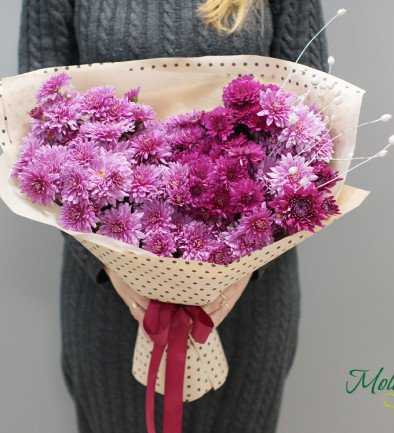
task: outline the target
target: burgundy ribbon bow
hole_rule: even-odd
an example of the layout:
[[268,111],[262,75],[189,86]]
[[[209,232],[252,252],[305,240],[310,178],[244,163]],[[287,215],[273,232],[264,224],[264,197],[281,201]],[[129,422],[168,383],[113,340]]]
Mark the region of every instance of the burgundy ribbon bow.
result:
[[183,389],[188,337],[190,328],[190,319],[192,323],[191,335],[197,343],[205,343],[214,325],[209,315],[200,307],[166,303],[151,300],[143,321],[144,329],[154,343],[149,368],[146,395],[146,424],[148,433],[156,433],[154,418],[154,399],[157,374],[165,348],[168,344],[167,361],[165,375],[164,409],[163,420],[163,433],[181,433],[182,427],[183,405]]

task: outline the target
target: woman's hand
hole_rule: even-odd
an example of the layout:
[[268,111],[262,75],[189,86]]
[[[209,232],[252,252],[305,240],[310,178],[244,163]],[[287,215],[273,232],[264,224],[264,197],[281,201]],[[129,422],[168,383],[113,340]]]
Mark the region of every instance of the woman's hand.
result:
[[216,328],[222,322],[229,313],[242,294],[246,287],[253,273],[250,273],[235,283],[226,288],[222,293],[216,300],[211,303],[202,306],[205,312],[209,314]]
[[143,320],[144,316],[149,304],[149,299],[141,295],[134,290],[130,287],[119,277],[110,269],[106,266],[104,266],[104,270],[108,275],[115,289],[119,295],[123,300],[129,308],[131,313],[136,320],[141,324]]

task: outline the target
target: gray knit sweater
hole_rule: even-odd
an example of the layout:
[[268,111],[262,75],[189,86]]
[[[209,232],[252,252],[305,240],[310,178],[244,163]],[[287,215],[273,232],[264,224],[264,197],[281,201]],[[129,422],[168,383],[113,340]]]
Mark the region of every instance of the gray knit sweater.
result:
[[[200,0],[24,0],[20,30],[19,73],[44,67],[158,57],[240,54],[258,54],[294,60],[309,40],[322,26],[322,12],[319,0],[272,0],[271,4],[266,3],[264,16],[259,9],[250,14],[243,30],[232,35],[220,35],[214,30],[204,28],[195,12]],[[285,380],[293,360],[296,347],[299,318],[300,295],[296,253],[295,248],[255,272],[243,295],[219,329],[231,371],[225,385],[218,391],[210,392],[198,401],[185,405],[183,432],[188,433],[273,433],[276,427]],[[76,407],[80,433],[144,433],[144,388],[131,377],[130,369],[137,326],[126,306],[117,294],[102,268],[102,263],[70,236],[65,235],[61,285],[62,369],[65,380]],[[302,63],[321,69],[326,69],[327,49],[323,34],[312,45],[302,59]],[[157,395],[157,424],[161,422],[162,398]]]

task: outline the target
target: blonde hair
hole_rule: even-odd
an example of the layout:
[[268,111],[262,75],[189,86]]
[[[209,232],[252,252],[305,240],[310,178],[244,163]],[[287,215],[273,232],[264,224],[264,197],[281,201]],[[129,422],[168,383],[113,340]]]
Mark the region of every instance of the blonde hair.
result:
[[219,31],[231,34],[241,28],[249,12],[255,5],[255,0],[207,0],[199,6],[197,10],[198,13],[206,24],[212,26]]

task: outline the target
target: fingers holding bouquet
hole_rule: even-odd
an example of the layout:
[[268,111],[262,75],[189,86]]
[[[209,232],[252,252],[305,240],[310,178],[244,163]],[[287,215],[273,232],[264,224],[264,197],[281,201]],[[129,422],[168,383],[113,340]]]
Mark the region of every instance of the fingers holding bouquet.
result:
[[226,289],[222,291],[220,295],[212,302],[203,306],[204,311],[209,314],[215,326],[218,327],[227,316],[230,312],[244,291],[252,275],[252,272],[241,279],[227,287]]
[[128,306],[133,317],[141,324],[143,320],[144,316],[149,304],[149,299],[141,295],[127,284],[114,272],[106,266],[104,266],[104,269],[108,275],[116,291],[126,304]]

